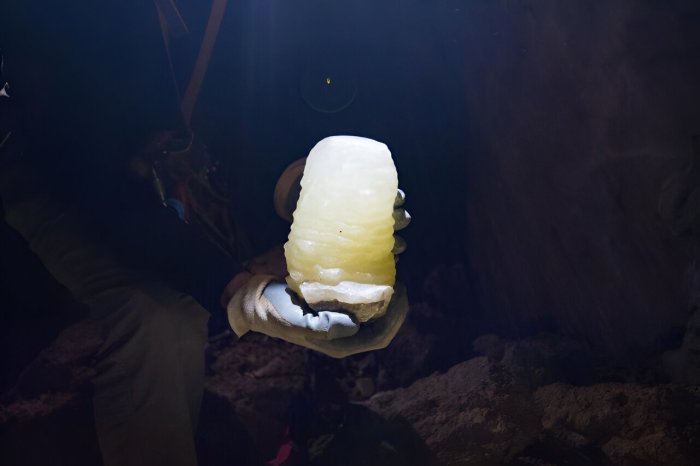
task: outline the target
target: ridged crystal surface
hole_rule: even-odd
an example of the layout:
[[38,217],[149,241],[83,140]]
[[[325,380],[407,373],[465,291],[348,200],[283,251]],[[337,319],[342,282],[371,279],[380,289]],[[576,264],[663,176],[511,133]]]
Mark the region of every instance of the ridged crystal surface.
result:
[[393,286],[395,281],[395,264],[393,254],[393,206],[398,186],[397,173],[389,150],[385,144],[371,139],[349,136],[333,136],[322,140],[312,149],[307,159],[301,184],[301,191],[285,252],[289,274],[287,283],[299,295],[301,283],[318,283],[324,285],[338,285],[342,282]]

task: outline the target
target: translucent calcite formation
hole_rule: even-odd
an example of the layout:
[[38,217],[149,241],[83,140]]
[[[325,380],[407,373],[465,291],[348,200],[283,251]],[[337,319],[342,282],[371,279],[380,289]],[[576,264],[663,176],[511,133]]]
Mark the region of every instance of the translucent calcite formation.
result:
[[307,159],[301,183],[301,192],[293,218],[289,240],[284,246],[289,274],[287,284],[315,310],[343,310],[354,314],[361,321],[366,321],[385,312],[392,295],[395,278],[395,261],[392,253],[394,227],[393,208],[398,186],[397,172],[386,145],[371,139],[348,136],[334,136],[321,140],[311,151]]

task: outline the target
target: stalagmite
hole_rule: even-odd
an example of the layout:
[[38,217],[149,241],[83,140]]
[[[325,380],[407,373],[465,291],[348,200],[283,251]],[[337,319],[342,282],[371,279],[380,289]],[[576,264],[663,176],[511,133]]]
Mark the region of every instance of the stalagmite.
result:
[[285,251],[289,275],[287,279],[288,286],[315,310],[341,310],[352,313],[362,322],[384,314],[391,298],[395,279],[395,263],[393,255],[393,206],[398,186],[397,172],[387,145],[371,139],[348,136],[334,136],[323,139],[312,149],[307,159],[301,183],[301,191]]

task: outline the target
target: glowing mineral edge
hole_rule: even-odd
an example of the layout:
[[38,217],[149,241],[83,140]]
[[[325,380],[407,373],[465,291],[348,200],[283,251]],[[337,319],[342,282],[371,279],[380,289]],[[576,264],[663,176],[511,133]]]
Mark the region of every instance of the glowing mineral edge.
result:
[[362,322],[384,314],[391,298],[395,279],[395,261],[392,253],[394,228],[393,208],[398,186],[397,172],[387,145],[371,139],[349,136],[332,136],[317,142],[307,158],[301,184],[301,190],[288,240],[284,247],[289,275],[287,279],[288,286],[315,310],[341,310],[352,313]]

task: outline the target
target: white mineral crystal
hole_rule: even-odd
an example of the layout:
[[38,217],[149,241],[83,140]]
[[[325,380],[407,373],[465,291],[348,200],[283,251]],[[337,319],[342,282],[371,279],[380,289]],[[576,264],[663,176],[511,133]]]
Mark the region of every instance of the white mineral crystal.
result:
[[394,228],[393,208],[398,186],[397,172],[387,146],[375,140],[350,136],[334,136],[323,139],[312,149],[307,159],[301,183],[301,190],[285,251],[289,275],[287,279],[288,286],[315,310],[341,310],[352,313],[362,322],[384,314],[391,298],[395,279],[395,261],[392,253]]

